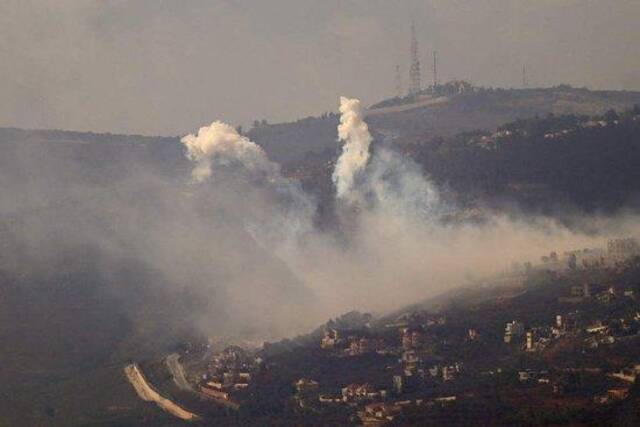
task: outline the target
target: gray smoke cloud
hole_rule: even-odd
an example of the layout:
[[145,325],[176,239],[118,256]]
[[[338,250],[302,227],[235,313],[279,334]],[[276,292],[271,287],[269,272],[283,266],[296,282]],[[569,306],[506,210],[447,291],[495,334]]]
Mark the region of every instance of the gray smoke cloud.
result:
[[[223,171],[232,162],[250,176],[269,170],[269,192],[295,194],[286,198],[262,197],[252,208],[263,213],[260,221],[244,222],[245,229],[261,247],[266,248],[295,276],[299,286],[309,293],[309,308],[305,317],[311,324],[353,309],[382,313],[425,298],[477,278],[505,271],[513,263],[540,259],[540,255],[586,247],[602,246],[606,235],[605,230],[615,226],[619,232],[628,232],[635,227],[635,221],[600,218],[594,232],[586,233],[573,231],[549,218],[503,213],[484,213],[481,221],[464,219],[457,208],[446,201],[418,165],[393,150],[390,144],[380,143],[372,151],[372,137],[364,120],[364,112],[358,100],[341,97],[341,118],[337,133],[344,144],[332,175],[340,218],[339,233],[316,229],[312,220],[316,206],[295,184],[281,175],[278,167],[270,162],[256,144],[239,135],[229,126],[216,125],[182,139],[189,150],[189,157],[194,163],[193,173],[199,177],[204,169],[215,180],[216,170]],[[217,137],[211,137],[221,128],[234,137],[220,140],[234,147],[219,145]],[[292,332],[301,332],[303,328],[297,320],[291,320]],[[243,218],[247,215],[234,205],[236,217]],[[263,187],[264,182],[253,182],[249,188]],[[288,310],[289,306],[285,300],[279,309]],[[192,150],[210,154],[193,156]],[[452,221],[444,219],[457,216],[461,217]],[[584,220],[593,223],[596,218]]]
[[[4,228],[8,230],[0,258],[2,269],[53,291],[52,302],[68,288],[69,277],[76,277],[79,289],[98,287],[119,302],[109,307],[125,314],[136,352],[150,336],[172,340],[186,328],[208,336],[274,339],[308,331],[329,318],[351,310],[385,313],[479,278],[504,271],[514,262],[534,261],[549,253],[604,245],[607,236],[634,234],[638,229],[635,215],[578,218],[579,229],[569,229],[552,219],[513,212],[483,212],[480,221],[466,219],[466,212],[448,202],[419,165],[396,152],[391,144],[373,140],[363,119],[364,112],[357,101],[343,98],[339,134],[345,145],[333,172],[338,225],[320,228],[314,224],[320,206],[295,180],[286,178],[260,147],[223,122],[216,122],[182,138],[180,145],[141,142],[114,143],[3,143],[0,174],[3,184],[0,206]],[[62,311],[67,297],[59,302]]]

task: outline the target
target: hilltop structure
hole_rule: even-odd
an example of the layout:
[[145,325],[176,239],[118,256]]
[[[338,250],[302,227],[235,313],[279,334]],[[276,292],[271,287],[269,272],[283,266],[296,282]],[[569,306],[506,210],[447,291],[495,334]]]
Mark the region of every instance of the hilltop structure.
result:
[[415,31],[415,26],[416,25],[412,24],[411,29],[411,39],[410,48],[411,60],[410,71],[409,94],[411,96],[418,94],[421,90],[421,79],[420,62],[418,56],[418,44]]

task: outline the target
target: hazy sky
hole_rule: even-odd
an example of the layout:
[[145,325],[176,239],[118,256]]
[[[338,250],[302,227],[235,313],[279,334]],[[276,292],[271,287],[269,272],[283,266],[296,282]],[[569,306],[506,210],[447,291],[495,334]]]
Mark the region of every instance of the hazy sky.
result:
[[423,65],[423,80],[431,80],[431,50],[438,49],[440,59],[439,74],[442,80],[460,77],[485,86],[520,86],[523,62],[528,65],[530,85],[545,86],[563,83],[596,88],[640,89],[640,0],[179,0],[125,0],[103,1],[77,0],[0,0],[0,126],[70,129],[168,135],[183,134],[217,119],[246,124],[263,117],[273,123],[336,110],[339,95],[357,96],[369,103],[394,95],[394,65],[401,65],[406,88],[410,22],[415,20]]

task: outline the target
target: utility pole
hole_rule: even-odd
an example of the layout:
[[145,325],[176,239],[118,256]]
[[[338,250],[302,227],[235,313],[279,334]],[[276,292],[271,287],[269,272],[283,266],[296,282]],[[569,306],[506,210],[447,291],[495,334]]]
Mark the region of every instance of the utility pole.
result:
[[433,86],[434,92],[437,87],[438,83],[437,74],[437,51],[434,50],[433,53]]
[[522,68],[522,87],[527,89],[528,85],[527,72],[526,67],[526,63]]

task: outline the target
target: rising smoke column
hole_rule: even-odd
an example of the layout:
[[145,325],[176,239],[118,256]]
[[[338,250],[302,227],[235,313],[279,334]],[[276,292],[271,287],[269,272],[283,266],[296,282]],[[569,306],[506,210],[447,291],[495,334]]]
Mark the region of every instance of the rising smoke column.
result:
[[370,155],[369,150],[372,138],[367,125],[362,118],[362,108],[359,100],[340,97],[340,109],[341,116],[338,128],[338,133],[339,139],[345,142],[342,153],[338,159],[333,173],[332,178],[337,190],[337,197],[343,199],[349,199],[353,197],[352,193],[357,176],[364,170],[369,160]]
[[[187,149],[187,157],[195,164],[192,174],[193,182],[200,184],[210,181],[212,186],[201,186],[202,191],[215,193],[230,192],[235,193],[233,205],[234,218],[244,223],[245,229],[261,246],[266,247],[283,257],[282,252],[289,250],[301,238],[313,228],[313,219],[316,209],[315,201],[301,189],[299,183],[289,180],[281,174],[280,166],[269,159],[261,147],[236,131],[232,126],[216,120],[209,126],[201,127],[196,135],[190,134],[180,139]],[[211,177],[219,171],[218,175]]]
[[209,126],[201,127],[196,135],[190,134],[183,137],[180,141],[187,147],[187,157],[196,164],[191,174],[195,182],[202,182],[210,178],[212,173],[212,165],[215,161],[220,165],[229,165],[236,162],[249,171],[256,172],[261,172],[277,176],[279,172],[277,166],[268,159],[262,148],[237,132],[232,126],[216,120]]
[[341,97],[340,113],[341,117],[338,129],[339,138],[344,141],[343,152],[337,161],[333,174],[333,178],[338,198],[350,202],[357,202],[368,210],[385,211],[390,215],[430,221],[446,210],[440,199],[438,191],[415,162],[401,155],[386,143],[377,146],[375,156],[370,153],[372,138],[367,125],[363,118],[363,111],[359,100]]

